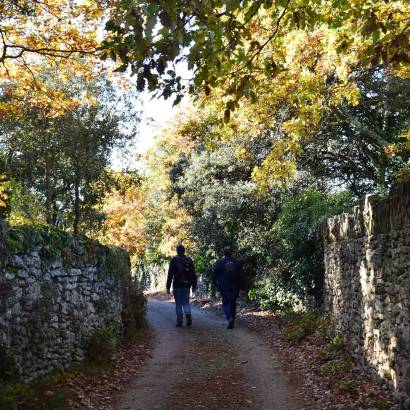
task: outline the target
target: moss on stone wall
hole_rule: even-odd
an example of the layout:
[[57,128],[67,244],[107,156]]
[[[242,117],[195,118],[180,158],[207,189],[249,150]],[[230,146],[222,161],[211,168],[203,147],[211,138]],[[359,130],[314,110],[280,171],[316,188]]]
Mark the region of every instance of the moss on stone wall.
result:
[[[124,332],[125,326],[123,311],[127,309],[131,283],[130,260],[127,252],[119,248],[103,245],[84,236],[76,236],[44,226],[15,226],[9,229],[0,219],[0,341],[9,347],[15,356],[20,375],[26,381],[45,376],[54,370],[63,370],[73,360],[78,361],[84,358],[87,340],[94,331],[110,327],[118,337]],[[133,325],[139,320],[135,316]]]
[[59,258],[63,260],[63,267],[79,266],[84,265],[93,265],[97,264],[99,273],[103,279],[105,273],[113,274],[119,278],[125,278],[130,272],[130,260],[126,251],[118,247],[103,245],[96,241],[82,235],[74,236],[66,232],[45,226],[37,226],[33,227],[25,225],[20,226],[15,226],[7,230],[5,243],[8,256],[10,256],[24,252],[28,253],[34,249],[39,248],[40,255],[45,261],[52,262]]

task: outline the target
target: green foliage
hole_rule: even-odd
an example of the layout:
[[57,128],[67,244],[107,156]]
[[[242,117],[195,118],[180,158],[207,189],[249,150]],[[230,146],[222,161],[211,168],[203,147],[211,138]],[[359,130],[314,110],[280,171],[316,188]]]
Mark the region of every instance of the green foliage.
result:
[[210,151],[202,150],[193,154],[180,175],[174,178],[173,189],[177,188],[181,206],[187,211],[191,219],[192,232],[197,249],[196,253],[197,269],[203,273],[204,283],[208,286],[212,272],[212,265],[221,254],[224,247],[229,244],[235,249],[236,256],[240,258],[249,280],[255,275],[256,271],[257,258],[263,258],[271,253],[271,241],[269,235],[269,229],[276,213],[281,194],[275,191],[275,195],[258,198],[254,184],[249,181],[251,168],[246,162],[238,160],[234,147],[227,144]]
[[338,214],[350,208],[352,204],[351,194],[347,192],[341,192],[333,194],[319,191],[313,188],[309,188],[294,196],[285,200],[274,229],[276,237],[282,248],[283,269],[277,264],[280,276],[300,298],[315,298],[316,304],[320,302],[322,292],[324,272],[322,242],[319,233],[321,219]]
[[[358,384],[357,380],[346,378],[342,378],[335,383],[335,385],[339,391],[351,393],[357,391],[360,387],[359,382]],[[386,410],[390,410],[390,406],[386,408]]]
[[[4,218],[8,216],[10,209],[10,192],[11,182],[7,176],[6,174],[0,173],[0,218]],[[4,168],[4,161],[0,161],[0,172],[3,172]]]
[[340,332],[336,332],[335,336],[330,340],[329,345],[330,348],[337,351],[341,351],[345,349],[346,345],[344,337],[342,333]]
[[[0,159],[4,162],[7,173],[12,177],[11,198],[12,211],[9,218],[12,223],[44,223],[66,229],[71,229],[76,233],[89,229],[101,223],[102,216],[96,207],[113,182],[107,170],[113,149],[124,151],[133,137],[138,119],[136,111],[131,109],[132,103],[127,93],[117,94],[112,84],[102,77],[86,83],[74,77],[69,79],[69,83],[62,83],[51,70],[45,70],[44,77],[57,89],[63,88],[82,103],[58,117],[50,116],[45,110],[29,108],[20,116],[13,115],[2,119],[0,126],[2,133],[2,141]],[[127,123],[127,130],[121,126],[122,121]]]
[[324,365],[323,365],[321,369],[321,373],[327,377],[340,377],[344,375],[350,371],[351,369],[351,362],[347,360],[340,359],[336,359],[328,362]]
[[19,253],[23,251],[23,244],[18,240],[10,238],[9,237],[6,243],[6,248],[10,254],[15,254]]
[[[60,256],[66,257],[71,257],[75,254],[76,250],[79,251],[73,236],[63,231],[51,226],[45,225],[37,225],[33,226],[27,225],[22,225],[20,226],[13,226],[8,230],[7,249],[10,254],[19,253],[23,251],[28,251],[35,246],[41,245],[40,253],[45,259],[50,261],[55,259]],[[82,239],[77,238],[77,243]]]
[[195,269],[199,274],[205,271],[208,266],[208,262],[209,263],[201,254],[197,253],[195,253],[192,258],[194,263]]
[[124,334],[125,338],[135,338],[139,330],[147,327],[146,309],[146,305],[147,301],[144,295],[142,290],[135,281],[134,281],[129,284],[125,298],[124,304],[124,308],[122,314],[122,319],[124,326]]
[[0,383],[6,382],[6,381],[10,382],[17,381],[19,377],[19,374],[15,359],[4,346],[0,345]]
[[390,410],[392,407],[392,402],[386,399],[381,399],[376,403],[377,410]]
[[312,310],[305,313],[291,315],[287,324],[283,332],[284,338],[291,343],[298,344],[302,342],[305,338],[316,334],[321,336],[328,335],[330,328],[329,320],[322,316],[318,310]]
[[8,216],[7,221],[12,225],[19,225],[28,224],[35,225],[44,224],[45,222],[44,208],[41,203],[41,196],[37,193],[25,188],[22,183],[12,178],[10,189],[10,213]]
[[148,268],[152,265],[162,265],[163,263],[167,261],[167,259],[161,253],[156,250],[147,250],[145,253],[144,257],[138,264],[142,266],[143,267]]
[[286,285],[274,281],[264,280],[263,285],[260,281],[257,288],[252,288],[248,293],[248,298],[252,301],[256,301],[262,309],[270,309],[274,311],[278,311],[285,312],[294,310],[300,305],[300,301],[295,294],[288,290],[286,290]]
[[107,326],[107,327],[95,330],[89,337],[87,341],[86,348],[86,356],[88,361],[96,363],[102,363],[109,362],[112,358],[118,344],[117,334],[114,326]]
[[56,389],[54,385],[54,379],[48,380],[40,380],[30,385],[21,383],[4,384],[0,385],[0,409],[5,410],[64,410],[68,409],[68,399],[71,394],[71,391],[64,389]]
[[121,280],[125,281],[129,280],[130,272],[130,261],[128,253],[124,250],[118,247],[114,246],[105,246],[97,244],[96,253],[97,265],[98,269],[98,273],[101,277],[107,274],[113,274],[117,281],[117,284],[119,284]]
[[23,251],[29,251],[35,246],[41,246],[40,253],[43,258],[48,261],[52,261],[61,256],[64,266],[70,266],[77,261],[86,261],[97,264],[99,274],[102,275],[109,273],[114,275],[118,282],[122,279],[128,279],[130,272],[130,262],[128,253],[124,250],[115,246],[110,246],[102,245],[94,240],[82,235],[74,235],[49,225],[39,225],[35,226],[25,225],[20,226],[14,226],[8,230],[7,235],[6,248],[9,254],[19,253]]

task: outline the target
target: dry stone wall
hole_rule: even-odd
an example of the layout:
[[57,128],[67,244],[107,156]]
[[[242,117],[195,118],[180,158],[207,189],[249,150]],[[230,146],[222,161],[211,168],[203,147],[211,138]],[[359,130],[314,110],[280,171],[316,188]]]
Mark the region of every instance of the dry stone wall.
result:
[[130,273],[129,255],[120,249],[107,247],[87,239],[75,239],[70,235],[25,227],[16,229],[9,229],[0,222],[0,350],[15,360],[20,376],[26,381],[47,375],[54,370],[63,370],[72,362],[84,359],[88,338],[97,329],[112,327],[115,332],[121,333],[125,286]]
[[409,320],[410,298],[410,181],[393,188],[389,197],[382,199],[375,196],[367,196],[361,205],[354,208],[352,213],[342,215],[326,220],[321,227],[325,245],[325,306],[337,328],[343,333],[352,353],[363,368],[379,379],[388,381],[398,394],[404,397],[410,396],[410,327]]
[[147,292],[160,292],[166,290],[167,272],[168,266],[166,262],[161,263],[153,263],[148,266],[138,266],[133,269],[133,274],[137,280],[139,284],[139,286]]

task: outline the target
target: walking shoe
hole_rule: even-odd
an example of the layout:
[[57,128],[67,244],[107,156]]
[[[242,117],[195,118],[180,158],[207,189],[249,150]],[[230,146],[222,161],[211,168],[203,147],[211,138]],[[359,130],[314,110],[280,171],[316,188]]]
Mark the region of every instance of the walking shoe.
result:
[[234,327],[234,323],[235,323],[234,319],[230,319],[228,323],[227,329],[233,329]]
[[186,314],[186,324],[187,326],[191,326],[192,324],[192,315],[190,314]]
[[177,322],[176,327],[181,327],[184,325],[182,323],[178,323]]

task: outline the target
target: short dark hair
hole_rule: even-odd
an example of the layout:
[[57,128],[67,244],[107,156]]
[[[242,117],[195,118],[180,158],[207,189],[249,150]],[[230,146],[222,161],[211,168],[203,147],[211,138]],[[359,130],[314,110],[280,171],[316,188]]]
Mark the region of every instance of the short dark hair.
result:
[[179,244],[176,248],[177,254],[180,255],[184,255],[185,253],[185,247],[181,244]]
[[226,246],[223,251],[224,255],[227,256],[232,256],[232,248],[230,246]]

